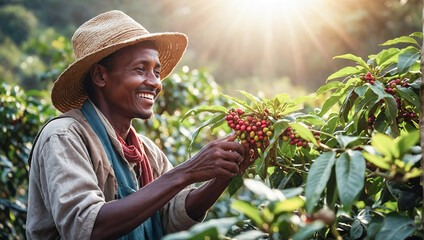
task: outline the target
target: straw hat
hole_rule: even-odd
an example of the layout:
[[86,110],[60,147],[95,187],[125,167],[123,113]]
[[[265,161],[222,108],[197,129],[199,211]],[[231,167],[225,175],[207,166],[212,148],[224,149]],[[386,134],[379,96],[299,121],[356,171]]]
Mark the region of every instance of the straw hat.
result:
[[72,43],[76,61],[65,70],[54,83],[51,96],[53,105],[61,112],[65,112],[75,108],[80,108],[83,102],[88,98],[88,94],[85,88],[84,81],[85,76],[93,64],[97,63],[105,57],[122,48],[142,41],[149,40],[154,41],[159,54],[159,60],[161,64],[161,80],[167,77],[180,60],[185,51],[188,41],[186,35],[179,33],[165,32],[167,33],[150,33],[142,26],[133,19],[121,11],[114,10],[99,15],[87,21],[77,29],[72,38]]

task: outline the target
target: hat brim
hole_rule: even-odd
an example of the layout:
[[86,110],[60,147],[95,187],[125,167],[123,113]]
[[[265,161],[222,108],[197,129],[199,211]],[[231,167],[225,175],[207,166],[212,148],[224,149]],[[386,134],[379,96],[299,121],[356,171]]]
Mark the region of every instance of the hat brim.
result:
[[154,41],[157,48],[161,65],[161,81],[171,73],[182,57],[187,47],[188,39],[183,33],[154,33],[137,37],[131,38],[125,41],[112,45],[106,47],[92,53],[76,61],[63,71],[59,77],[55,82],[52,89],[51,99],[53,104],[59,111],[64,112],[81,107],[84,101],[88,98],[88,94],[85,88],[84,79],[93,64],[98,62],[109,55],[122,48],[144,41],[149,40]]

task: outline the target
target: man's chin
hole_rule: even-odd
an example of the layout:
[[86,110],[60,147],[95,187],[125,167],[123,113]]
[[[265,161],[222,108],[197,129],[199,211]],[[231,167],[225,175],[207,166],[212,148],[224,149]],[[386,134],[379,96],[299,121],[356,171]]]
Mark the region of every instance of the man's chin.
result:
[[154,114],[152,113],[142,113],[138,115],[138,118],[144,120],[149,120],[153,118]]

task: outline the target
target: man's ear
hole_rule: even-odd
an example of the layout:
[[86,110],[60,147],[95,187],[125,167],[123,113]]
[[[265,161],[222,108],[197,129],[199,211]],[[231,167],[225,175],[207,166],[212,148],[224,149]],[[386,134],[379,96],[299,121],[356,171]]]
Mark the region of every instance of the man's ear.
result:
[[93,64],[90,70],[90,74],[93,84],[100,88],[105,86],[105,83],[103,75],[105,74],[106,70],[107,69],[103,66],[97,63],[95,64]]

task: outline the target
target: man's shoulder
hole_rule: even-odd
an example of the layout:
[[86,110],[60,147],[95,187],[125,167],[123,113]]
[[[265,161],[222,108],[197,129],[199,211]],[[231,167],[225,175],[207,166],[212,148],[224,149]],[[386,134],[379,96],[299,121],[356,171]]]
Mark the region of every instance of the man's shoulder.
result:
[[84,129],[83,122],[86,120],[79,109],[75,109],[70,111],[69,111],[58,116],[48,121],[41,129],[39,134],[41,138],[45,138],[54,135],[67,134],[73,132]]

